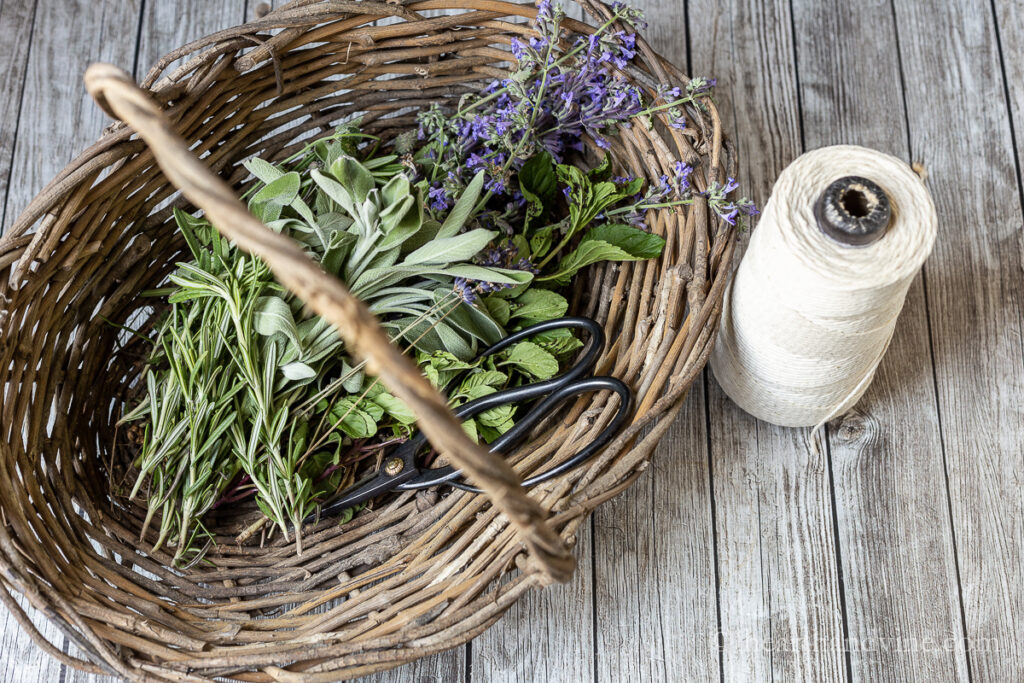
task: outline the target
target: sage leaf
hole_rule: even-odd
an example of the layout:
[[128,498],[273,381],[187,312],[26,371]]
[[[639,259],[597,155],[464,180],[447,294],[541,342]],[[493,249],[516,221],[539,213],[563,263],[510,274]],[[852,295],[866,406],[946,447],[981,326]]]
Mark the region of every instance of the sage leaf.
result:
[[345,155],[336,160],[330,167],[331,174],[350,192],[356,203],[361,203],[365,201],[369,193],[375,186],[374,175],[357,160],[351,156]]
[[488,385],[482,384],[468,387],[464,385],[460,388],[460,393],[466,401],[473,401],[488,395],[494,394],[498,391],[495,387]]
[[610,179],[612,175],[612,164],[611,155],[606,153],[603,157],[599,165],[589,170],[586,175],[589,180],[596,182],[606,181]]
[[583,346],[583,342],[575,336],[570,329],[562,328],[545,332],[539,333],[531,338],[532,341],[557,357],[563,357],[577,350]]
[[[401,247],[403,253],[408,253],[413,251],[424,245],[434,239],[441,227],[440,223],[432,219],[429,219],[424,216],[419,229],[413,233],[402,242]],[[420,210],[422,216],[422,206]]]
[[558,184],[553,161],[549,153],[544,151],[528,160],[519,171],[519,181],[520,191],[526,201],[527,230],[534,220],[546,214],[556,193]]
[[243,166],[259,180],[265,184],[269,184],[281,177],[285,175],[285,172],[268,162],[257,157],[254,157],[244,161]]
[[381,188],[381,195],[386,205],[393,205],[401,202],[406,198],[411,197],[411,186],[408,179],[403,173],[395,176]]
[[283,175],[269,183],[253,196],[250,202],[252,204],[271,203],[283,206],[291,204],[296,198],[300,188],[301,180],[299,174],[295,172],[290,172]]
[[386,392],[382,392],[373,397],[371,400],[382,408],[384,412],[402,424],[408,425],[416,422],[416,416],[404,401]]
[[619,224],[603,224],[593,228],[584,236],[583,240],[600,240],[611,244],[627,252],[634,259],[640,260],[654,258],[660,256],[665,244],[665,238],[629,225]]
[[559,263],[557,271],[553,274],[538,279],[542,281],[550,280],[558,284],[567,284],[570,278],[583,267],[601,261],[631,261],[647,259],[660,255],[665,243],[664,238],[630,226],[613,224],[599,226],[588,231],[578,246]]
[[547,226],[536,231],[529,239],[530,252],[535,260],[541,259],[546,256],[552,245],[555,226]]
[[281,298],[276,296],[265,296],[256,301],[253,311],[253,323],[255,331],[259,334],[266,336],[272,336],[279,333],[285,335],[297,348],[301,349],[301,344],[297,327],[291,310],[287,303]]
[[500,325],[507,325],[511,316],[511,309],[509,301],[499,297],[489,296],[482,299],[482,301],[492,318]]
[[494,407],[482,412],[474,418],[482,425],[496,429],[499,433],[503,433],[509,430],[514,424],[514,418],[516,406],[513,404]]
[[[501,326],[496,323],[485,310],[475,304],[462,303],[447,312],[445,320],[458,329],[471,336],[482,341],[489,346],[494,344],[504,337],[505,333]],[[441,290],[436,290],[433,296],[435,305],[439,307],[445,307],[445,302],[450,299],[450,294]],[[450,303],[447,308],[451,308]]]
[[[363,408],[363,404],[357,405],[353,399],[347,397],[335,403],[330,412],[330,417],[332,424],[337,423],[339,429],[352,438],[361,439],[373,436],[377,430],[377,423],[373,416]],[[383,410],[379,408],[382,416]]]
[[476,423],[474,419],[469,419],[462,422],[462,427],[469,438],[475,442],[479,442],[479,435],[476,427]]
[[286,364],[280,368],[282,373],[287,379],[295,381],[312,379],[317,375],[316,371],[305,363],[296,361]]
[[485,385],[493,387],[500,387],[508,381],[508,374],[495,370],[483,370],[471,374],[460,384],[464,388],[472,388],[481,385]]
[[316,169],[311,169],[310,175],[319,188],[334,202],[340,206],[354,218],[358,215],[354,198],[345,187],[333,179],[326,176]]
[[475,229],[463,234],[445,238],[437,238],[412,252],[405,257],[403,264],[407,265],[426,264],[442,264],[468,260],[477,254],[498,235],[497,231],[491,231],[483,229]]
[[342,386],[344,390],[350,393],[357,393],[361,390],[365,380],[365,374],[362,370],[351,367],[348,363],[343,361],[342,364]]
[[436,237],[442,239],[457,235],[470,218],[479,200],[484,183],[485,172],[481,169],[467,186],[445,220]]

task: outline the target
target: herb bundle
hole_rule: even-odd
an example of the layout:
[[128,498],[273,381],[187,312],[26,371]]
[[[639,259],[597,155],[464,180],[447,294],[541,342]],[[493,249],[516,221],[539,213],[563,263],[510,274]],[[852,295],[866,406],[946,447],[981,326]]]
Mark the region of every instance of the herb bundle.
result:
[[[542,0],[537,25],[540,37],[511,46],[521,68],[509,78],[463,100],[455,113],[433,108],[420,113],[419,128],[398,137],[390,148],[350,123],[279,164],[253,158],[245,163],[254,180],[247,194],[250,210],[271,228],[295,239],[326,271],[338,277],[369,306],[394,343],[413,355],[426,376],[447,393],[452,407],[511,386],[552,377],[582,343],[567,329],[541,334],[480,360],[477,353],[519,328],[565,315],[569,305],[561,291],[581,269],[598,262],[639,260],[659,256],[665,240],[645,230],[646,210],[692,203],[691,167],[678,161],[673,175],[647,185],[641,178],[614,177],[609,157],[587,169],[580,136],[590,136],[602,148],[618,126],[647,123],[653,110],[670,108],[676,125],[686,127],[683,108],[707,93],[708,80],[694,80],[685,94],[664,87],[647,106],[640,90],[617,76],[614,68],[632,58],[636,38],[624,31],[610,31],[616,19],[631,26],[643,21],[635,11],[617,4],[614,17],[591,37],[561,51],[561,11]],[[203,519],[215,507],[252,498],[267,519],[288,538],[293,532],[301,553],[301,521],[355,479],[362,463],[373,463],[385,449],[408,438],[415,426],[412,411],[351,359],[333,328],[275,282],[265,264],[220,236],[206,220],[177,210],[174,215],[192,256],[170,276],[168,286],[149,294],[167,299],[167,311],[156,331],[145,399],[122,422],[144,421],[132,497],[144,497],[148,506],[146,525],[160,524],[155,547],[172,546],[177,565],[201,560],[212,536]],[[501,406],[464,422],[470,436],[489,442],[515,425],[515,406]],[[727,198],[736,188],[732,182],[705,190],[709,206],[729,223],[755,212],[751,202]]]

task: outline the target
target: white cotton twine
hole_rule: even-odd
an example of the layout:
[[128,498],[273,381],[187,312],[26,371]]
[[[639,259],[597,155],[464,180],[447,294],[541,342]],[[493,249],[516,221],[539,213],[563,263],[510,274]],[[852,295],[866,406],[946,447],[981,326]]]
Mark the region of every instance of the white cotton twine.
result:
[[[789,165],[779,177],[724,301],[719,339],[710,361],[717,381],[732,400],[755,417],[781,426],[819,426],[852,408],[867,389],[888,346],[909,285],[931,251],[935,238],[937,221],[934,204],[921,179],[899,158],[857,146],[832,146],[808,152]],[[815,201],[832,182],[845,176],[861,176],[877,183],[890,198],[892,214],[889,228],[879,240],[863,248],[843,245],[821,233],[813,213]]]

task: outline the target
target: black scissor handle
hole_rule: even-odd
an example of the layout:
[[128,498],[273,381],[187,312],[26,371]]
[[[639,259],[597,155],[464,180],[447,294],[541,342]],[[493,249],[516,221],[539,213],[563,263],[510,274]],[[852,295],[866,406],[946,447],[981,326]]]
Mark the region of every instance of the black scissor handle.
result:
[[[589,443],[570,458],[556,466],[524,481],[522,486],[530,487],[555,477],[577,467],[601,450],[619,430],[632,410],[632,392],[625,384],[616,378],[603,376],[580,379],[570,382],[564,382],[518,420],[512,428],[490,444],[490,451],[501,454],[522,442],[532,428],[556,409],[558,405],[570,398],[586,393],[608,390],[616,393],[620,398],[618,410],[607,426]],[[395,486],[399,490],[412,490],[446,484],[468,491],[481,492],[478,488],[461,482],[462,473],[451,466],[420,471],[420,476]],[[460,406],[461,411],[455,411],[458,417],[470,417],[491,408],[516,402],[523,399],[509,395],[516,390],[528,387],[520,387],[484,397]]]
[[[598,323],[588,318],[571,316],[537,323],[512,334],[482,352],[479,357],[485,357],[502,351],[514,344],[544,332],[559,329],[579,328],[587,330],[588,338],[584,350],[575,363],[565,372],[550,379],[501,390],[466,403],[453,409],[454,416],[466,419],[492,408],[531,401],[554,393],[558,388],[576,381],[592,369],[604,348],[605,340],[604,332]],[[523,429],[514,428],[491,444],[491,450],[498,453],[519,443],[507,439],[508,434],[523,435],[538,420],[534,419]],[[422,432],[418,432],[400,448],[418,451],[428,440]],[[460,373],[445,386],[447,392],[460,381],[464,374]]]
[[[605,345],[605,333],[597,322],[585,317],[571,316],[537,323],[506,337],[481,353],[481,357],[501,352],[517,342],[547,331],[574,328],[587,330],[588,338],[583,351],[575,363],[564,373],[544,381],[503,390],[464,404],[453,411],[456,416],[465,419],[495,407],[540,399],[510,430],[490,444],[490,451],[500,453],[512,449],[521,443],[533,427],[550,414],[565,400],[584,393],[606,390],[614,391],[620,398],[619,409],[611,421],[597,437],[569,459],[555,467],[525,481],[523,486],[531,486],[554,477],[576,467],[601,450],[625,422],[632,408],[632,392],[622,381],[611,377],[585,377],[593,368]],[[346,490],[339,498],[323,507],[320,512],[322,516],[377,496],[388,491],[421,489],[447,483],[461,489],[478,492],[477,488],[458,481],[463,475],[451,466],[422,470],[416,465],[417,455],[427,443],[426,435],[420,431],[390,454],[389,461],[400,460],[403,466],[391,475],[382,468],[375,476]]]
[[583,352],[576,362],[563,374],[550,379],[529,385],[535,392],[532,396],[539,396],[549,392],[550,388],[575,379],[584,375],[593,368],[605,345],[605,337],[603,329],[597,322],[589,318],[578,316],[570,316],[541,322],[527,327],[504,338],[481,353],[479,357],[486,357],[502,351],[516,343],[541,333],[559,329],[585,329],[588,333],[588,340]]

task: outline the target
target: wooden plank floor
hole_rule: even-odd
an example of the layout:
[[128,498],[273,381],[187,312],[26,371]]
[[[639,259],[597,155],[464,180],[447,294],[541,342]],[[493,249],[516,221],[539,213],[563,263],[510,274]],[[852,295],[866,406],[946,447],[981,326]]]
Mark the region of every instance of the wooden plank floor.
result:
[[[816,452],[808,430],[776,428],[753,420],[730,403],[709,375],[699,382],[648,471],[624,496],[600,508],[578,540],[579,571],[572,583],[527,596],[499,624],[469,645],[371,679],[378,681],[770,681],[1024,681],[1024,386],[1021,157],[1024,150],[1024,11],[1019,0],[868,0],[855,6],[835,0],[636,0],[652,20],[649,36],[657,49],[692,73],[719,78],[718,98],[742,157],[738,177],[762,206],[778,172],[803,151],[834,143],[861,143],[924,165],[939,212],[940,230],[935,252],[912,287],[891,348],[869,393],[852,413],[828,425],[824,449]],[[85,66],[98,58],[141,71],[174,46],[252,16],[256,0],[0,0],[0,218],[8,225],[39,188],[99,133],[105,122],[80,85]],[[0,669],[4,681],[97,681],[47,660],[4,612],[0,617]],[[36,626],[58,646],[70,647],[58,631],[37,617]]]

